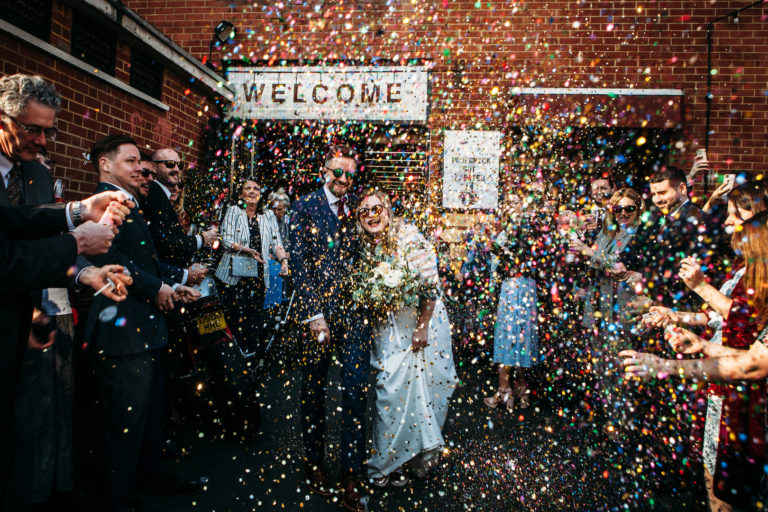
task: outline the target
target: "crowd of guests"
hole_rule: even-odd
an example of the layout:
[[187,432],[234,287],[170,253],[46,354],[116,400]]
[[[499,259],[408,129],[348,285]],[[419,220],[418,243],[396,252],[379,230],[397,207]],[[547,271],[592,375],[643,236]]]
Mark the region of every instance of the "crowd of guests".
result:
[[[707,502],[711,510],[753,510],[765,507],[765,349],[768,246],[765,242],[767,188],[761,176],[740,176],[717,187],[701,209],[691,198],[690,182],[681,170],[669,166],[655,171],[640,189],[616,188],[608,175],[595,177],[587,193],[572,197],[525,182],[507,196],[499,211],[470,231],[467,258],[457,276],[447,267],[446,288],[453,300],[460,345],[467,340],[484,345],[499,369],[498,390],[483,401],[487,407],[525,408],[531,399],[525,375],[539,363],[553,372],[546,378],[550,383],[570,367],[568,383],[560,381],[557,391],[570,385],[582,402],[579,422],[613,440],[618,451],[635,453],[642,476],[636,484],[647,502],[657,493],[689,493]],[[664,383],[676,377],[686,379],[687,387]],[[713,381],[704,393],[695,380]],[[461,305],[467,295],[474,300],[471,306]]]
[[[50,170],[37,161],[57,134],[56,119],[62,100],[51,84],[38,76],[16,75],[0,78],[0,166],[3,178],[0,197],[0,245],[2,257],[2,345],[0,439],[0,499],[2,510],[22,511],[37,503],[56,508],[67,506],[60,498],[73,490],[72,417],[73,354],[81,349],[98,383],[101,439],[84,450],[101,452],[93,509],[121,512],[142,509],[136,493],[187,496],[202,492],[201,482],[183,480],[160,463],[162,455],[179,449],[170,437],[180,357],[185,351],[185,323],[179,310],[200,298],[204,282],[211,284],[225,310],[227,327],[249,354],[263,360],[270,306],[279,305],[295,294],[294,323],[303,353],[301,402],[306,482],[312,492],[329,497],[332,488],[324,471],[327,374],[334,353],[342,364],[342,507],[355,511],[365,511],[369,480],[376,487],[407,485],[410,476],[425,478],[444,444],[441,433],[450,397],[458,381],[452,359],[450,325],[440,298],[435,250],[420,232],[394,215],[387,196],[374,190],[358,198],[349,193],[355,179],[360,155],[347,145],[330,146],[323,160],[324,187],[295,201],[288,221],[289,197],[280,189],[271,194],[263,211],[258,211],[263,185],[251,176],[238,184],[220,226],[194,230],[184,209],[184,163],[175,149],[164,147],[145,154],[128,134],[109,135],[90,145],[90,161],[100,178],[91,198],[57,205]],[[366,259],[381,257],[412,268],[409,286],[389,287],[399,306],[386,309],[392,322],[373,322],[385,312],[384,303],[352,300],[354,283],[346,277]],[[369,367],[377,370],[376,419],[370,439],[365,428]],[[78,299],[77,318],[83,337],[76,335],[70,297],[88,295],[86,303]],[[202,264],[206,248],[218,256],[214,265]],[[238,399],[255,402],[255,388]],[[51,318],[68,314],[69,323],[52,322]],[[366,450],[371,438],[376,449],[374,458]],[[414,286],[421,290],[418,295],[405,295]],[[408,386],[418,386],[418,393],[408,393]],[[286,281],[290,266],[293,282]],[[406,411],[394,406],[406,402]]]
[[[341,367],[341,504],[346,510],[365,511],[369,487],[406,486],[412,478],[425,478],[445,443],[441,432],[457,380],[453,352],[486,352],[498,369],[498,386],[482,400],[489,409],[523,410],[540,397],[534,371],[541,364],[556,369],[555,385],[578,390],[583,424],[615,440],[621,450],[642,451],[659,489],[696,489],[699,473],[712,511],[762,508],[765,464],[768,291],[767,190],[761,179],[746,177],[718,186],[702,209],[692,200],[689,179],[676,167],[661,167],[636,188],[617,188],[609,174],[594,177],[583,194],[572,195],[538,180],[521,178],[496,211],[469,231],[461,268],[414,225],[397,215],[388,196],[375,188],[353,196],[360,156],[350,145],[330,145],[322,161],[323,187],[292,201],[281,188],[262,200],[263,183],[250,176],[238,183],[219,226],[196,230],[184,209],[184,162],[172,147],[144,153],[128,135],[109,135],[90,146],[90,159],[100,178],[91,198],[57,205],[45,150],[56,134],[55,120],[62,98],[40,77],[16,75],[0,78],[0,239],[3,340],[0,361],[0,487],[3,510],[21,510],[72,490],[72,353],[81,345],[98,380],[102,422],[102,478],[95,510],[139,510],[136,492],[187,496],[201,491],[201,483],[178,478],[158,462],[164,453],[175,450],[170,426],[186,329],[178,308],[199,299],[201,283],[213,283],[232,333],[257,360],[263,360],[275,309],[289,301],[302,374],[300,399],[305,481],[312,493],[328,498],[333,492],[326,463],[326,404],[329,368],[335,357]],[[706,411],[697,412],[694,389],[666,385],[674,377],[712,383],[706,393]],[[90,304],[77,308],[82,339],[75,334],[71,297],[90,289]],[[350,275],[381,283],[387,293],[362,288]],[[373,394],[372,428],[366,429],[368,392]],[[218,256],[214,265],[201,259],[204,250]]]

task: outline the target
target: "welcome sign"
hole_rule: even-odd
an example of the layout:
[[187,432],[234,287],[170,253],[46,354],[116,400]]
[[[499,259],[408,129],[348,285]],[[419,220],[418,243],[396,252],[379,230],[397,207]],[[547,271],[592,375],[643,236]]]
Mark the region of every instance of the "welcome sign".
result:
[[271,120],[335,120],[384,121],[426,121],[428,114],[428,71],[426,67],[395,66],[387,67],[317,67],[267,68],[246,67],[230,68],[227,73],[230,85],[236,92],[230,117]]

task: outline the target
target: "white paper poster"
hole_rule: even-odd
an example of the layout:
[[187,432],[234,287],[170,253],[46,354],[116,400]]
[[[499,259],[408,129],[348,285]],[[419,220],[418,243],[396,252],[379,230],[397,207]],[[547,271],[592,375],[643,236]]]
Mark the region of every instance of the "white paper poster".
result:
[[230,115],[244,119],[306,120],[415,121],[426,122],[428,115],[428,105],[429,73],[427,67],[403,66],[375,67],[371,66],[327,67],[317,66],[286,68],[277,67],[263,68],[252,67],[230,68],[227,72],[230,86],[237,92]]
[[443,190],[443,208],[486,209],[496,208],[498,204],[498,188],[499,166],[502,133],[495,131],[446,131],[444,143]]

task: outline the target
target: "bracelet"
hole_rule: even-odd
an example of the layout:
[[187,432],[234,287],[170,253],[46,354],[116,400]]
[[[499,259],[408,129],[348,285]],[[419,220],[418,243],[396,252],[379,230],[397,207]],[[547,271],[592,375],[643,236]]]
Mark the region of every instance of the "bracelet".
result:
[[81,201],[75,201],[72,205],[71,211],[73,223],[76,225],[82,224],[81,209]]

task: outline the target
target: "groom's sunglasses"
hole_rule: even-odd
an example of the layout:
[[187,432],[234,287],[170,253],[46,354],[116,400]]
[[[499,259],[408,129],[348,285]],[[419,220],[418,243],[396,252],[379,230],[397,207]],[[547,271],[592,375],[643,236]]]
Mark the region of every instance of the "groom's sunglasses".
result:
[[367,209],[366,207],[360,208],[357,211],[358,218],[366,218],[371,214],[375,217],[381,216],[380,215],[384,209],[383,205],[375,205]]
[[331,171],[334,177],[339,178],[341,178],[346,172],[346,174],[349,179],[353,179],[355,175],[355,171],[344,171],[344,170],[340,168],[332,169],[328,167],[324,167],[327,169]]

